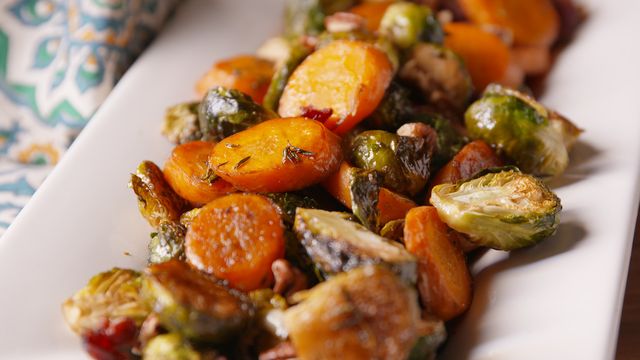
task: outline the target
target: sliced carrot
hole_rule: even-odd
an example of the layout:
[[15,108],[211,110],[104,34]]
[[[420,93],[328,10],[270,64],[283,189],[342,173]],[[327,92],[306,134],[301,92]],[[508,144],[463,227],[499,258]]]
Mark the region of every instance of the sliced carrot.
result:
[[174,148],[170,157],[164,165],[163,173],[167,181],[176,193],[196,206],[205,204],[218,197],[237,191],[231,184],[220,178],[217,178],[208,165],[208,158],[215,144],[211,142],[198,141],[194,141],[179,145]]
[[324,122],[325,126],[337,134],[343,135],[374,111],[380,102],[393,75],[392,65],[386,55],[374,46],[363,41],[337,40],[309,55],[299,67],[295,70],[285,88],[279,104],[279,114],[286,117],[303,116]]
[[464,23],[447,23],[444,28],[446,34],[444,44],[460,56],[464,60],[473,82],[475,88],[479,93],[489,84],[493,82],[500,82],[506,75],[510,61],[510,52],[508,47],[503,43],[499,37],[480,28],[472,24]]
[[557,38],[559,31],[559,18],[551,0],[459,0],[460,5],[468,18],[473,22],[479,24],[488,24],[503,27],[513,31],[515,45],[540,46],[550,46]]
[[404,240],[407,250],[416,256],[418,260],[418,288],[422,304],[428,312],[446,321],[451,319],[463,313],[470,306],[472,295],[472,288],[471,279],[464,255],[451,235],[451,230],[439,219],[436,208],[428,206],[422,206],[410,210],[405,219]]
[[284,192],[302,189],[319,182],[337,170],[343,158],[340,138],[324,127],[320,122],[305,118],[271,119],[226,138],[216,145],[208,162],[215,168],[215,173],[240,190],[252,192]]
[[274,66],[270,61],[251,55],[242,55],[217,62],[212,67],[196,84],[196,92],[201,98],[211,88],[215,86],[220,86],[238,90],[248,95],[257,103],[261,103],[267,91],[274,73]]
[[366,26],[369,31],[374,32],[378,30],[380,23],[385,12],[390,5],[394,3],[394,1],[381,1],[377,2],[365,2],[353,7],[348,11],[360,16],[366,20]]
[[[405,197],[395,193],[385,188],[381,188],[378,199],[379,223],[384,224],[390,221],[395,220],[402,219],[410,209],[417,206],[413,201]],[[350,170],[352,168],[347,162],[342,162],[338,171],[329,176],[322,184],[322,185],[328,192],[349,209],[352,207],[352,200],[350,190],[351,179]]]
[[283,224],[277,210],[270,200],[262,196],[253,194],[232,194],[214,200],[202,208],[188,228],[185,243],[186,260],[197,269],[227,281],[230,286],[244,291],[248,291],[269,286],[272,281],[271,263],[284,256],[285,242]]

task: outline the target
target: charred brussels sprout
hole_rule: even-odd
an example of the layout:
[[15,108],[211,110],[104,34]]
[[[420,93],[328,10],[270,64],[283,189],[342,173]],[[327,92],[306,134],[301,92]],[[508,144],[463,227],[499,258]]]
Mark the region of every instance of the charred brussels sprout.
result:
[[384,177],[384,186],[396,192],[413,196],[424,188],[430,175],[430,168],[432,145],[424,138],[399,136],[395,134],[379,130],[364,131],[355,137],[351,144],[352,160],[354,165],[361,168],[379,171]]
[[441,219],[455,230],[469,235],[472,242],[478,245],[501,250],[511,250],[533,245],[553,234],[558,226],[561,207],[560,199],[542,182],[534,177],[515,170],[505,170],[497,172],[492,172],[461,183],[436,185],[433,189],[430,201],[436,208]]
[[567,166],[569,160],[567,146],[575,141],[576,132],[561,123],[555,127],[550,119],[551,113],[540,104],[530,97],[516,91],[493,84],[488,86],[482,98],[473,103],[466,112],[465,121],[470,137],[477,139],[481,139],[492,145],[499,154],[503,154],[512,159],[523,171],[539,176],[555,176],[561,174]]
[[70,328],[75,332],[82,335],[88,332],[98,330],[106,322],[116,322],[122,319],[131,319],[139,327],[151,310],[142,299],[140,294],[141,284],[140,274],[132,270],[115,268],[96,275],[91,278],[86,286],[64,302],[62,308],[65,319]]
[[467,141],[463,136],[458,133],[449,120],[436,115],[424,114],[419,114],[412,118],[412,121],[421,122],[430,126],[434,129],[437,135],[436,139],[437,141],[433,158],[433,163],[434,167],[439,167],[445,164],[455,156],[464,146]]
[[275,72],[263,101],[263,106],[270,111],[277,111],[279,104],[279,100],[290,77],[293,72],[304,59],[308,56],[310,52],[307,48],[296,42],[286,42],[288,49],[286,59],[278,67]]
[[149,253],[149,263],[160,263],[168,261],[172,259],[184,260],[184,241],[186,233],[186,228],[179,223],[163,222],[158,227],[157,232],[151,233],[151,240],[148,245]]
[[226,137],[246,129],[263,121],[278,117],[273,111],[268,110],[257,104],[247,95],[235,89],[229,89],[222,87],[215,87],[207,91],[199,107],[199,122],[204,140],[214,140],[218,141]]
[[162,170],[152,162],[148,161],[144,161],[138,166],[136,174],[131,175],[130,185],[138,199],[139,210],[143,216],[154,228],[159,226],[161,222],[177,222],[181,214],[187,209],[187,202],[175,193],[165,179]]
[[342,272],[367,264],[382,264],[386,265],[408,282],[416,282],[416,259],[400,245],[379,236],[357,223],[347,220],[347,214],[310,209],[299,208],[296,213],[295,232],[313,260],[322,271],[330,274]]
[[374,112],[366,120],[367,124],[376,129],[381,129],[389,131],[395,131],[409,119],[413,105],[410,99],[411,93],[407,88],[394,81],[389,86],[382,100]]
[[406,359],[412,346],[418,337],[421,324],[419,307],[415,290],[408,286],[387,269],[379,266],[364,266],[336,276],[306,292],[303,302],[287,310],[284,316],[284,321],[299,358],[304,359],[318,358],[318,354],[327,359]]
[[317,202],[312,198],[304,195],[300,195],[293,192],[288,192],[284,193],[271,193],[264,195],[272,201],[279,211],[285,224],[289,225],[293,225],[295,218],[296,210],[298,207],[307,208],[317,208],[318,206]]
[[382,174],[374,170],[366,170],[355,168],[350,169],[350,179],[349,189],[351,197],[351,208],[354,215],[365,227],[372,231],[377,233],[380,226],[380,212],[378,207],[380,190],[384,179]]
[[217,343],[222,343],[232,338],[244,329],[254,314],[254,310],[249,300],[240,293],[229,289],[213,281],[205,275],[191,269],[186,263],[176,260],[173,260],[159,264],[155,264],[148,267],[143,278],[142,293],[147,302],[151,304],[154,310],[158,315],[162,324],[168,329],[189,339]]
[[202,135],[200,131],[200,125],[198,119],[198,110],[200,103],[198,102],[190,102],[188,103],[178,104],[167,109],[162,129],[162,133],[167,139],[176,144],[180,144],[201,139]]
[[444,33],[442,28],[429,7],[408,2],[396,2],[388,7],[382,18],[379,29],[380,33],[389,38],[395,44],[399,47],[404,49],[409,48],[420,42],[426,42],[438,44],[442,44],[444,37]]
[[143,350],[143,358],[147,359],[168,360],[202,360],[206,359],[185,340],[180,334],[174,333],[168,333],[156,336],[150,340]]

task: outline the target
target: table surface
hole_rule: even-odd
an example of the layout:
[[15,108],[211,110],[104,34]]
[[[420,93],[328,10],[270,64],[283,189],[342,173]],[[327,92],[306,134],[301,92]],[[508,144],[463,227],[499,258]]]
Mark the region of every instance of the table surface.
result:
[[625,360],[640,359],[640,212],[639,217],[636,223],[635,235],[628,276],[621,321],[620,326],[617,353],[616,359]]

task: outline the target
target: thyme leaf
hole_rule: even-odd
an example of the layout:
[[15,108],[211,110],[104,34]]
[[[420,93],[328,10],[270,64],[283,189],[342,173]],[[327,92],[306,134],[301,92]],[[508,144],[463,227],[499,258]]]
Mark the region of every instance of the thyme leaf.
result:
[[298,163],[302,161],[301,156],[313,157],[314,153],[310,151],[299,148],[288,143],[288,144],[283,151],[282,163],[285,164],[288,160],[292,163]]
[[251,157],[252,156],[248,156],[242,159],[234,166],[234,170],[236,170],[247,163]]

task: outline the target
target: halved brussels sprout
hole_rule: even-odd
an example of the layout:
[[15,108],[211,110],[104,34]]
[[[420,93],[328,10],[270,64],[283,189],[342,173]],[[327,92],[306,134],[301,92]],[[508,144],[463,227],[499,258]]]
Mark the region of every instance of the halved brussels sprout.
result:
[[284,42],[288,48],[286,60],[285,60],[277,67],[263,101],[263,106],[268,110],[276,112],[278,108],[280,98],[289,79],[294,70],[295,70],[310,53],[309,49],[297,42],[291,41]]
[[156,336],[150,340],[143,350],[143,359],[170,360],[198,360],[213,359],[213,357],[208,357],[204,354],[202,354],[191,346],[187,340],[177,333],[169,333]]
[[479,245],[501,250],[511,250],[533,245],[553,234],[559,223],[559,213],[562,208],[559,198],[542,182],[534,177],[515,170],[498,171],[500,169],[458,184],[441,184],[433,188],[430,201],[436,208],[441,219],[455,230],[469,235],[472,242]]
[[139,209],[141,213],[149,223],[154,228],[159,226],[162,221],[175,222],[179,220],[180,216],[188,206],[185,200],[175,193],[165,179],[162,171],[155,163],[148,161],[144,161],[138,166],[136,174],[132,174],[129,185],[137,196]]
[[222,343],[231,339],[244,329],[254,315],[254,309],[250,301],[242,294],[224,287],[205,275],[189,267],[186,263],[176,260],[172,260],[159,264],[155,264],[148,267],[143,278],[142,295],[158,315],[162,324],[171,331],[178,333],[189,339],[217,343]]
[[360,266],[370,264],[382,264],[387,266],[405,280],[412,283],[416,281],[416,259],[401,245],[379,236],[359,224],[349,220],[347,214],[311,209],[298,208],[294,227],[298,237],[313,260],[322,271],[331,274],[347,271]]
[[553,125],[557,121],[561,121],[557,115],[553,116],[554,120],[550,120],[553,114],[532,98],[515,90],[509,89],[493,83],[487,87],[482,98],[473,103],[466,112],[465,121],[469,134],[472,138],[484,140],[493,146],[499,154],[503,154],[512,159],[525,172],[538,176],[555,176],[561,174],[566,168],[569,162],[568,145],[572,145],[580,131],[567,120]]
[[286,310],[284,317],[286,326],[299,358],[304,359],[318,358],[320,353],[324,359],[406,359],[419,335],[419,329],[421,325],[420,311],[415,290],[404,283],[385,267],[367,265],[338,275],[318,285],[305,293],[303,302]]
[[64,318],[71,329],[81,335],[101,328],[105,321],[114,322],[123,319],[132,319],[136,325],[140,326],[151,310],[140,296],[141,282],[140,274],[132,270],[115,268],[108,271],[100,273],[92,277],[86,286],[64,302],[62,306]]
[[199,111],[199,121],[202,134],[204,140],[212,140],[219,141],[226,137],[246,129],[263,121],[279,117],[275,113],[254,102],[249,96],[235,89],[229,89],[219,86],[208,90],[200,104]]
[[351,142],[352,161],[355,166],[362,168],[379,172],[384,176],[383,186],[402,194],[414,195],[424,189],[430,174],[431,153],[434,146],[424,138],[410,137],[401,136],[380,130],[370,130],[359,134]]
[[200,125],[198,119],[198,110],[200,103],[198,102],[188,102],[172,106],[167,109],[162,128],[162,134],[170,141],[176,144],[180,144],[201,139],[202,135],[200,131]]
[[380,236],[392,240],[396,241],[400,243],[404,243],[404,231],[405,219],[400,219],[398,220],[393,220],[388,222],[384,225],[380,231]]
[[408,2],[401,1],[393,4],[388,7],[383,16],[380,25],[379,32],[388,38],[400,48],[407,49],[420,42],[426,42],[438,44],[442,44],[444,37],[444,33],[442,28],[429,7]]
[[395,81],[392,81],[386,91],[385,95],[376,109],[366,120],[367,124],[376,129],[380,129],[390,131],[395,131],[409,119],[413,105],[410,99],[411,93],[409,89]]
[[384,179],[382,174],[374,170],[366,170],[355,168],[350,169],[350,181],[349,188],[351,199],[351,209],[355,217],[368,229],[377,233],[380,226],[380,212],[378,207],[380,190]]
[[271,193],[265,194],[274,204],[277,208],[285,224],[291,226],[295,220],[296,209],[299,207],[306,208],[317,208],[318,206],[317,202],[312,198],[307,196],[298,194],[294,192],[288,192],[284,193]]
[[149,263],[161,263],[173,259],[184,260],[184,243],[186,232],[186,227],[179,223],[167,222],[163,222],[158,226],[157,231],[151,234],[151,240],[148,245],[149,253]]

